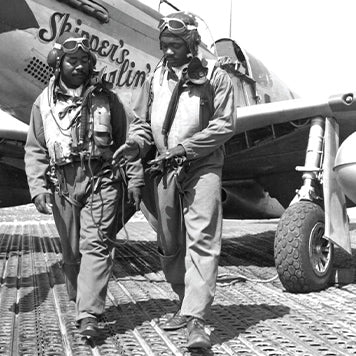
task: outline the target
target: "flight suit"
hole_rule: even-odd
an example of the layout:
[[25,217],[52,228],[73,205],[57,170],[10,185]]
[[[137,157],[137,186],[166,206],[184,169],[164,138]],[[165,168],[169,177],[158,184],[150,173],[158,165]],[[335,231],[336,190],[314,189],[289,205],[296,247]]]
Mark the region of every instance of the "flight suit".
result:
[[[187,159],[183,166],[163,172],[154,179],[155,194],[158,223],[157,239],[162,266],[167,280],[178,295],[181,305],[181,314],[205,319],[214,297],[218,265],[221,247],[222,221],[221,186],[221,175],[224,157],[223,145],[233,134],[233,88],[228,74],[219,68],[215,70],[210,81],[213,91],[213,103],[214,111],[210,118],[202,117],[200,87],[186,83],[179,99],[173,123],[170,128],[166,144],[162,128],[172,93],[183,68],[177,68],[177,76],[171,74],[167,68],[162,67],[157,69],[151,82],[145,84],[134,109],[136,117],[130,128],[130,135],[140,146],[141,152],[146,152],[149,141],[146,137],[148,131],[147,118],[147,110],[149,113],[150,129],[159,155],[168,149],[180,145],[184,147]],[[153,103],[148,104],[151,97]]]
[[[80,145],[73,137],[73,132],[78,132],[79,128],[73,128],[73,119],[81,108],[76,103],[81,100],[78,96],[72,96],[63,83],[54,89],[53,79],[36,100],[32,108],[29,132],[25,148],[25,165],[32,200],[40,193],[53,193],[53,215],[61,241],[63,260],[63,268],[68,295],[70,300],[76,301],[76,319],[80,320],[86,317],[101,315],[104,311],[107,288],[112,268],[111,247],[110,240],[115,238],[116,233],[121,226],[122,213],[126,222],[133,214],[135,208],[126,206],[125,211],[121,211],[122,201],[125,189],[120,171],[111,168],[111,159],[114,151],[126,140],[127,116],[123,106],[114,93],[108,91],[95,93],[92,97],[84,143]],[[129,184],[144,184],[141,167],[128,166],[128,173],[133,178]],[[96,135],[98,139],[89,139]]]

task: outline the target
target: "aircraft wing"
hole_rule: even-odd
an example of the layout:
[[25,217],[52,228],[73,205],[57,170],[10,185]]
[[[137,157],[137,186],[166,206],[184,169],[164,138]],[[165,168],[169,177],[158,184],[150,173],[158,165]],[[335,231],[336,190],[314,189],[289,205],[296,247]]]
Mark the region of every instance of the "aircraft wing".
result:
[[236,133],[244,132],[250,130],[263,127],[268,125],[294,121],[320,116],[327,117],[333,117],[338,121],[344,122],[348,120],[356,119],[356,101],[355,97],[356,93],[343,93],[329,98],[315,99],[300,99],[288,100],[271,103],[238,108],[235,120]]
[[24,169],[24,146],[26,139],[28,129],[28,125],[5,113],[1,113],[0,126],[0,206],[2,207],[15,206],[25,204],[30,202],[30,195],[28,189],[27,181]]
[[0,135],[1,139],[26,142],[26,140],[28,129],[28,125],[5,113],[3,113],[0,122]]
[[326,144],[326,158],[323,183],[323,193],[325,205],[325,236],[329,238],[332,242],[340,246],[349,252],[351,251],[350,238],[346,210],[346,199],[336,179],[333,169],[334,161],[337,150],[339,146],[339,127],[349,125],[348,131],[356,131],[356,102],[355,97],[356,93],[344,93],[325,99],[301,99],[291,100],[240,108],[236,111],[236,134],[270,125],[277,124],[316,117],[324,117],[326,120],[326,134],[328,137]]

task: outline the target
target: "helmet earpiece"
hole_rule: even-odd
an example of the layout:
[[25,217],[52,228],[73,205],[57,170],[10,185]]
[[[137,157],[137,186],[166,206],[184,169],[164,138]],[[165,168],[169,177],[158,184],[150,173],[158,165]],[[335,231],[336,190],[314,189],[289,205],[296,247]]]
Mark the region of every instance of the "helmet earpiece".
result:
[[90,52],[90,59],[92,68],[94,68],[97,62],[97,60],[96,55],[92,52]]
[[47,63],[50,67],[55,68],[56,68],[56,66],[61,59],[64,53],[60,50],[56,48],[54,48],[48,53],[47,58]]
[[201,37],[197,30],[194,30],[190,32],[189,49],[193,56],[196,56],[198,52],[198,47],[201,41]]

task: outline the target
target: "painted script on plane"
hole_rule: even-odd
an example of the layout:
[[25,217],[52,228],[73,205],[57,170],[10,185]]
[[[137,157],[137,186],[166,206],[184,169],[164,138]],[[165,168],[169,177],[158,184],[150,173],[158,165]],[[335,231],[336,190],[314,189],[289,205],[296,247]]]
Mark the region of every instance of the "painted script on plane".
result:
[[151,65],[147,62],[145,71],[140,70],[135,68],[136,64],[134,60],[130,59],[130,51],[125,46],[124,41],[120,39],[117,43],[113,43],[96,35],[90,33],[80,28],[82,22],[80,19],[74,20],[70,18],[70,14],[66,13],[55,12],[50,16],[49,29],[43,28],[39,28],[39,37],[41,41],[48,42],[52,41],[65,32],[70,31],[89,38],[90,46],[91,50],[100,57],[109,59],[112,64],[118,68],[105,74],[105,79],[109,82],[119,87],[130,87],[135,88],[139,86],[141,87],[151,70]]

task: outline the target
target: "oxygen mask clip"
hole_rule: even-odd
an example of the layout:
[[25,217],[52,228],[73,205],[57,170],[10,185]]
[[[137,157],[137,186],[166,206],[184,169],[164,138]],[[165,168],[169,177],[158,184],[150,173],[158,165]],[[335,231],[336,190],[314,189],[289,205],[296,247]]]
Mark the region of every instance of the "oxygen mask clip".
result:
[[208,80],[207,77],[208,72],[207,63],[205,59],[200,59],[197,57],[193,57],[188,66],[185,73],[187,80],[188,81],[194,84],[201,85],[205,83]]

